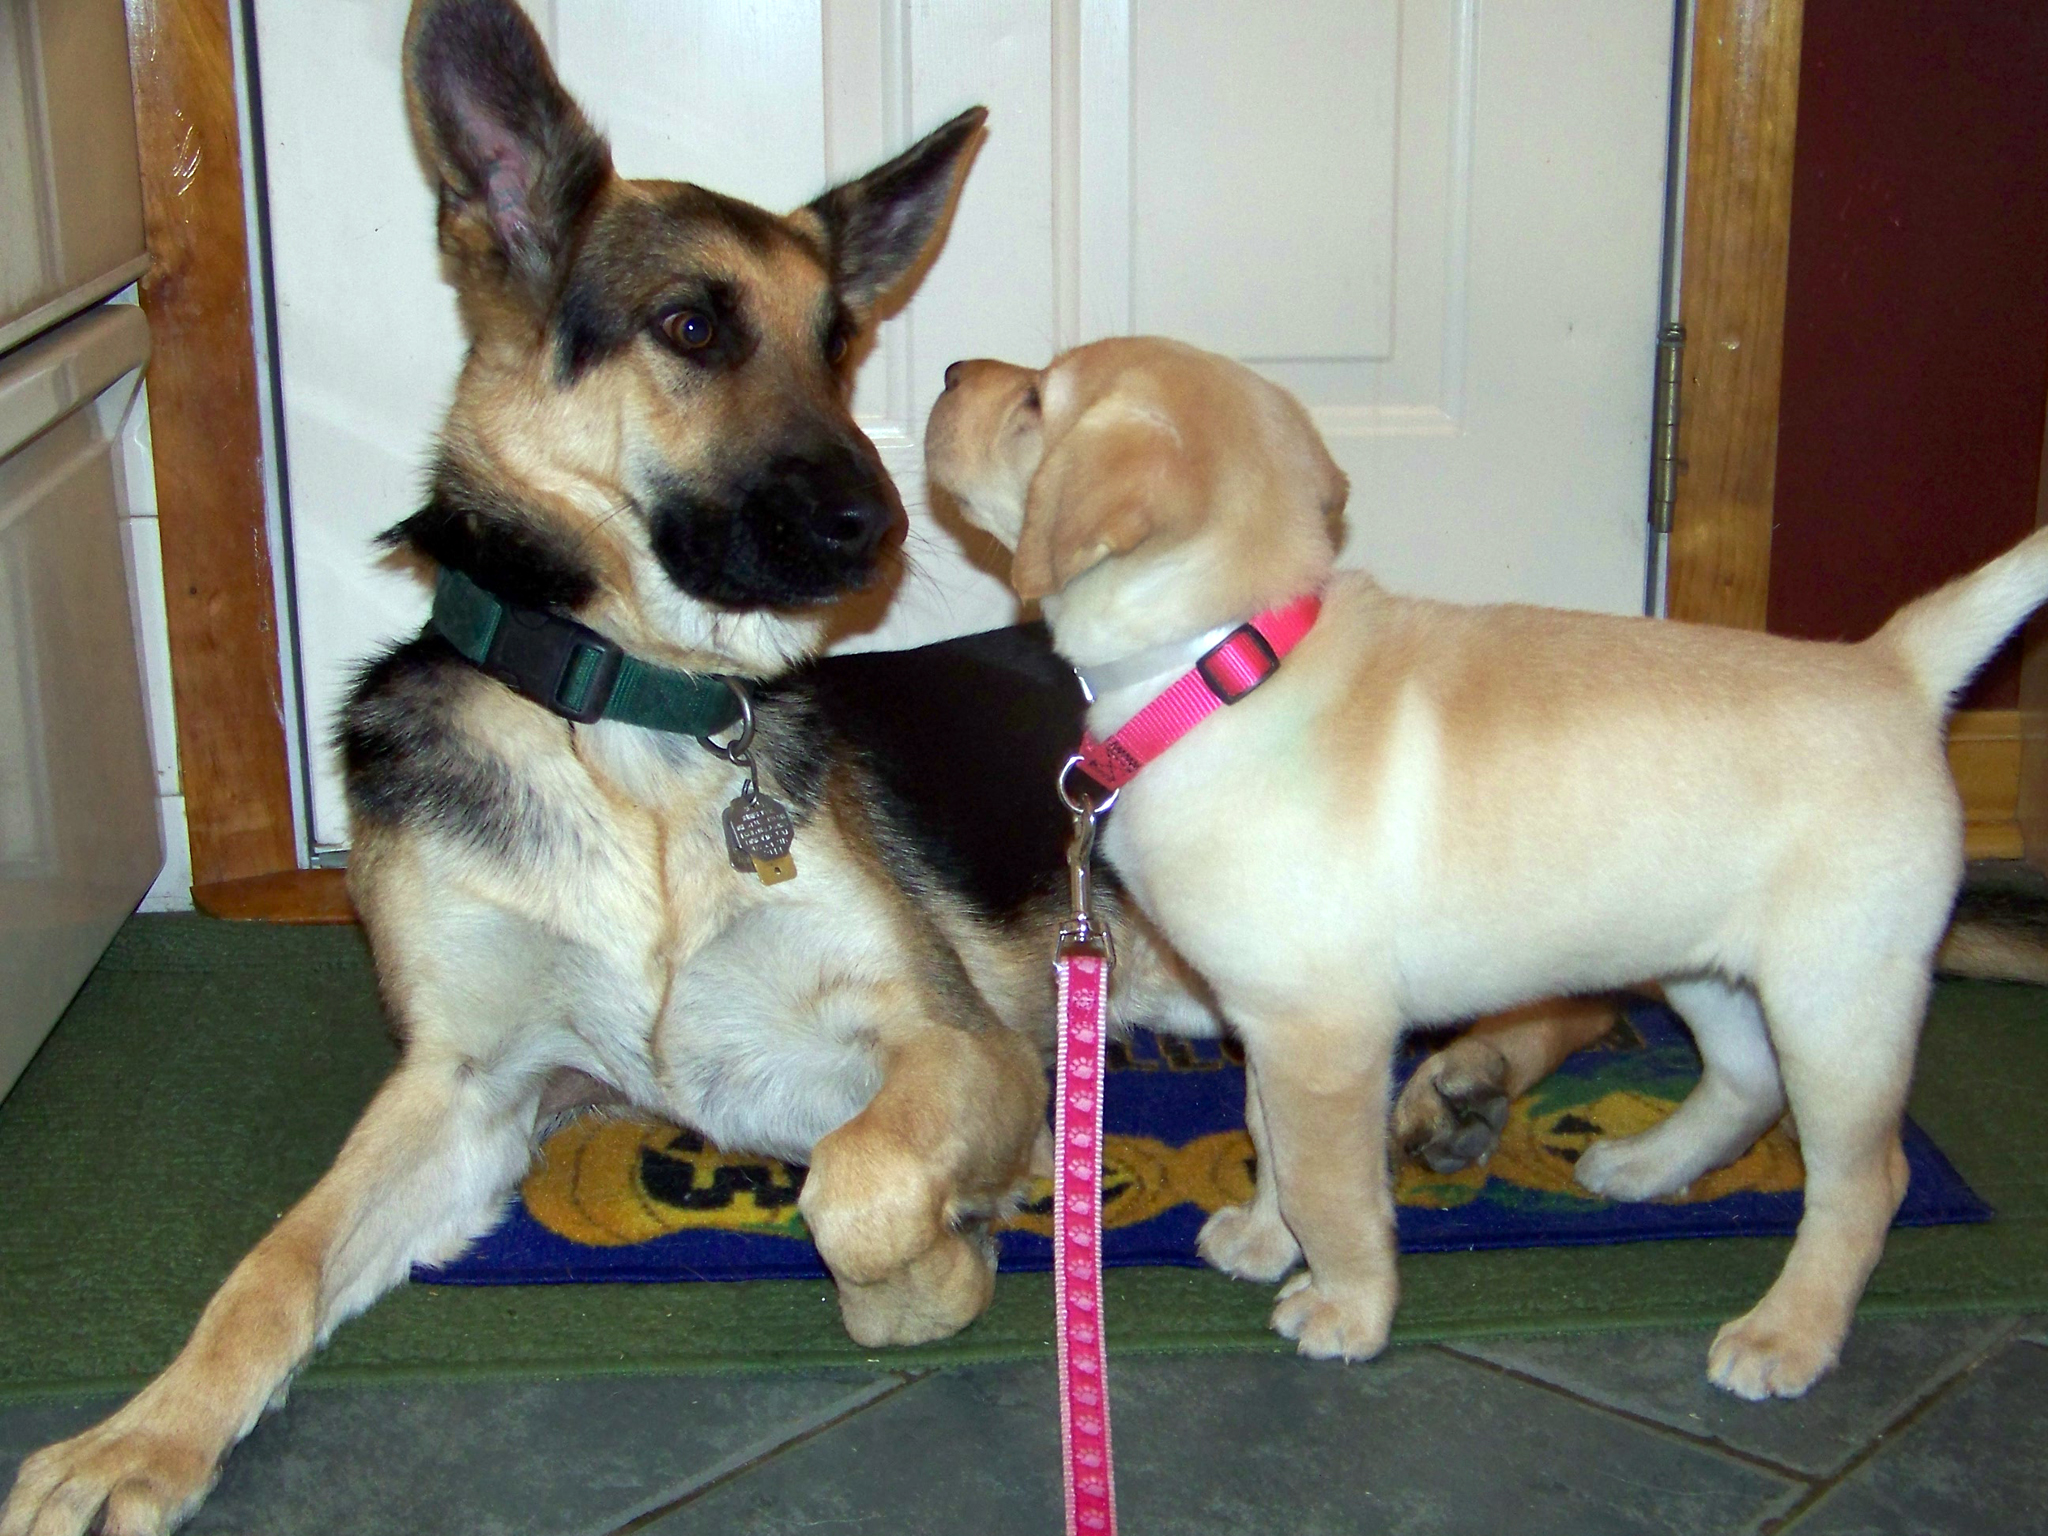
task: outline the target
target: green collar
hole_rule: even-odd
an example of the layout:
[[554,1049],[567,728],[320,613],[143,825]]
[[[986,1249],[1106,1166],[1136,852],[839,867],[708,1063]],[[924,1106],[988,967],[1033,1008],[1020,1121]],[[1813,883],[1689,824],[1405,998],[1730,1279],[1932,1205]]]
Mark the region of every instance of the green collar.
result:
[[741,681],[718,674],[692,674],[638,659],[598,632],[561,614],[506,603],[455,570],[443,567],[436,584],[431,626],[469,661],[525,697],[570,720],[587,725],[602,718],[666,732],[704,738],[742,719]]

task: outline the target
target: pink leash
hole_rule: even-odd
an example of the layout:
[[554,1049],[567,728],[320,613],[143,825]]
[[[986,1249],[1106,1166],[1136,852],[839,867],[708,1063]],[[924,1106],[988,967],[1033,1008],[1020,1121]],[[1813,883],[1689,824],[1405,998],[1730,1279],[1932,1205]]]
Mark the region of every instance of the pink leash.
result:
[[[1237,702],[1263,683],[1314,624],[1322,606],[1320,596],[1312,593],[1240,625],[1104,743],[1087,735],[1059,774],[1058,793],[1074,819],[1068,854],[1072,915],[1060,931],[1055,956],[1059,1011],[1054,1193],[1057,1341],[1067,1536],[1113,1536],[1116,1529],[1101,1264],[1103,1085],[1113,947],[1107,927],[1095,923],[1090,908],[1091,863],[1098,819],[1110,809],[1122,785],[1214,710]],[[1074,785],[1076,768],[1108,793],[1098,803]]]
[[1060,931],[1055,960],[1059,1007],[1054,1193],[1057,1342],[1067,1536],[1114,1536],[1116,1526],[1104,1325],[1101,1252],[1103,1088],[1112,951],[1108,930],[1094,922],[1089,904],[1090,868],[1097,818],[1109,808],[1113,793],[1099,805],[1070,795],[1064,769],[1059,793],[1074,815],[1074,831],[1068,854],[1074,913]]

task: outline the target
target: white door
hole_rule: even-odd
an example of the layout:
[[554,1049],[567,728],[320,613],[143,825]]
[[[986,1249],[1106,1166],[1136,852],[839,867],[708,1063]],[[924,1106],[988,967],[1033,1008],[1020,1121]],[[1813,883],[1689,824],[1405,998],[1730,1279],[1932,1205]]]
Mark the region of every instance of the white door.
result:
[[[1674,3],[1658,0],[954,0],[529,0],[566,83],[611,137],[621,172],[694,180],[777,207],[794,207],[977,101],[992,114],[944,253],[907,312],[889,323],[858,384],[857,411],[903,488],[921,570],[863,646],[909,645],[1012,621],[1013,600],[924,509],[920,431],[947,361],[975,354],[1038,362],[1075,341],[1134,330],[1172,334],[1252,362],[1307,401],[1353,483],[1345,558],[1417,593],[1631,611],[1640,603]],[[312,840],[346,846],[345,810],[327,739],[354,666],[424,620],[424,591],[374,563],[371,536],[414,509],[461,350],[451,294],[438,280],[431,198],[406,134],[397,64],[406,0],[255,0],[301,675],[312,759]]]

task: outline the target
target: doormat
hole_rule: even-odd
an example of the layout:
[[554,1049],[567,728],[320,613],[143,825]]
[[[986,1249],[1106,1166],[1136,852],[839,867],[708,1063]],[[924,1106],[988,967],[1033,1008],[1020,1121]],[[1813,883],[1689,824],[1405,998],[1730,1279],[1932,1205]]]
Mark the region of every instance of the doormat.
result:
[[[1700,1076],[1700,1061],[1684,1025],[1661,1003],[1631,1002],[1616,1029],[1513,1104],[1499,1146],[1486,1165],[1447,1175],[1404,1164],[1396,1181],[1400,1246],[1408,1253],[1619,1243],[1659,1239],[1792,1234],[1802,1211],[1803,1168],[1795,1138],[1780,1124],[1738,1161],[1700,1179],[1681,1195],[1644,1203],[1613,1202],[1580,1189],[1571,1179],[1576,1158],[1597,1138],[1642,1132],[1676,1107]],[[803,1278],[826,1274],[796,1208],[804,1171],[772,1160],[723,1154],[692,1132],[654,1121],[590,1116],[552,1135],[501,1224],[448,1266],[416,1269],[415,1279],[440,1284],[485,1285]],[[1104,1259],[1108,1266],[1200,1265],[1194,1238],[1211,1212],[1251,1197],[1253,1152],[1243,1126],[1244,1070],[1233,1048],[1139,1032],[1112,1053],[1105,1098]],[[1993,1213],[1910,1119],[1902,1138],[1912,1177],[1895,1225],[1912,1227],[1988,1221]],[[1041,1181],[1023,1210],[1000,1230],[1002,1269],[1047,1271],[1051,1258],[1050,1185]],[[1418,1045],[1403,1056],[1397,1075],[1403,1081],[1426,1054]]]

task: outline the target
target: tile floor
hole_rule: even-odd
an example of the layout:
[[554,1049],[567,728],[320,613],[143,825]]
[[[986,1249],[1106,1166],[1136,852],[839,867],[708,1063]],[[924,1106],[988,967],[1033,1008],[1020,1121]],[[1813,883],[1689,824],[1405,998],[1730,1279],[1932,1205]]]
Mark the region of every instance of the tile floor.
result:
[[[2048,1533],[2048,1318],[1865,1320],[1838,1371],[1804,1402],[1749,1406],[1707,1387],[1702,1375],[1707,1333],[1660,1331],[1400,1347],[1370,1366],[1315,1366],[1281,1355],[1149,1356],[1113,1361],[1121,1525],[1132,1536],[1160,1533],[1513,1533],[1517,1536],[1748,1532],[1811,1536]],[[257,1536],[591,1536],[845,1532],[985,1536],[1057,1532],[1060,1520],[1051,1365],[966,1366],[920,1374],[833,1372],[301,1389],[243,1445],[189,1531]],[[96,1419],[114,1401],[101,1397],[0,1408],[0,1481],[27,1450]]]
[[[1745,1404],[1704,1383],[1708,1331],[1645,1331],[1398,1347],[1370,1366],[1316,1366],[1280,1354],[1112,1357],[1121,1527],[1131,1536],[1323,1536],[1327,1533],[1506,1536],[1739,1533],[1761,1536],[2048,1536],[2048,1316],[1862,1321],[1837,1372],[1799,1403]],[[1045,1536],[1061,1528],[1052,1368],[1047,1362],[894,1374],[845,1371],[302,1388],[240,1448],[188,1531],[213,1536],[567,1536],[870,1532],[892,1536]],[[101,1396],[0,1407],[0,1488],[27,1451],[97,1420],[119,1400]],[[2041,900],[2041,877],[2018,866],[1975,865],[1971,886]]]

